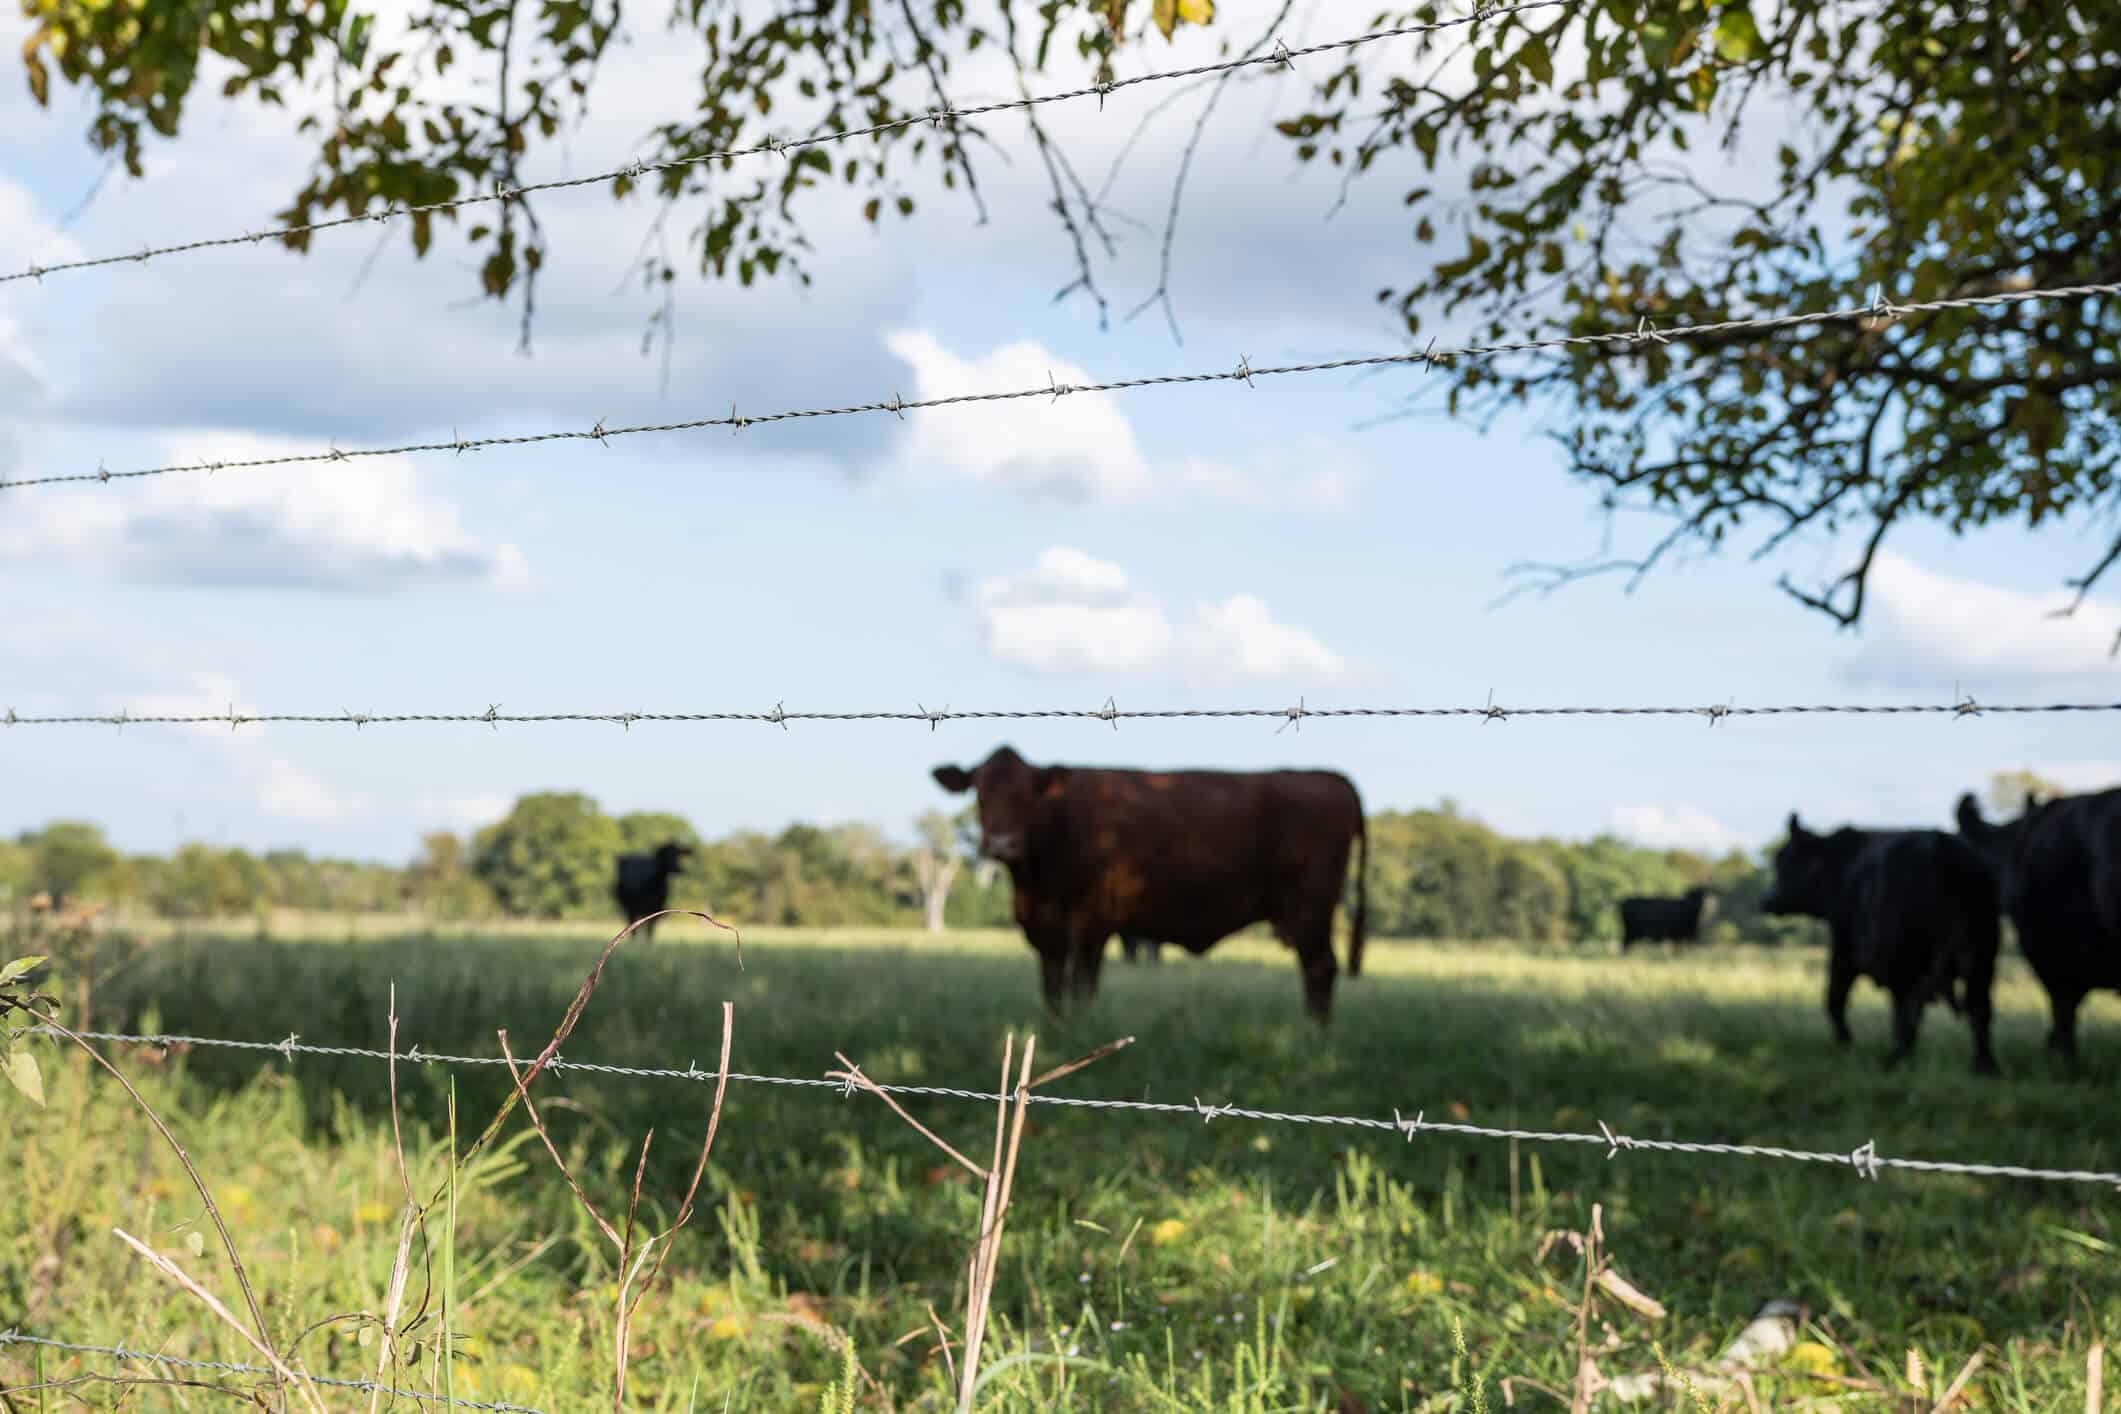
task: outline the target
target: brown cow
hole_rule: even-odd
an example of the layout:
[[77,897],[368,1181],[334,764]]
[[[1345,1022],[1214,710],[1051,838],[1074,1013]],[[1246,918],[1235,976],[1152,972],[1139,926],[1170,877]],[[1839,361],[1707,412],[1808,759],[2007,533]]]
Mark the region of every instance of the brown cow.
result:
[[1266,920],[1299,957],[1307,1010],[1322,1025],[1329,1019],[1336,968],[1331,942],[1333,916],[1344,889],[1351,844],[1361,844],[1347,971],[1359,977],[1365,932],[1367,842],[1361,801],[1351,781],[1331,771],[1152,771],[1030,764],[1004,744],[976,767],[937,766],[932,776],[948,792],[976,791],[983,853],[1011,871],[1016,919],[1040,958],[1045,1005],[1057,1013],[1068,990],[1084,1001],[1095,996],[1105,944],[1115,931],[1153,937],[1198,955],[1247,925]]

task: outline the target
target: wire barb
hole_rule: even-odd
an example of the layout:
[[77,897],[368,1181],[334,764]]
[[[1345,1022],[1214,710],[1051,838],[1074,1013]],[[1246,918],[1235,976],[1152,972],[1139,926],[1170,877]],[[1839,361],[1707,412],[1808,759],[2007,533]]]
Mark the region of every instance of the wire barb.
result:
[[1879,1177],[1881,1162],[1876,1154],[1873,1142],[1868,1140],[1848,1155],[1848,1160],[1855,1169],[1859,1176],[1874,1181]]

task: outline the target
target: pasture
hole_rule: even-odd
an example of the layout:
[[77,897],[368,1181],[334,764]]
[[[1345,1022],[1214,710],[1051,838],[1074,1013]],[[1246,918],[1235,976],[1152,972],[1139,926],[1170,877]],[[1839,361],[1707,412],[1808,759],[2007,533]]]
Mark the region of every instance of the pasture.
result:
[[[1563,1410],[1582,1341],[1607,1376],[1707,1361],[1771,1298],[1805,1303],[1804,1342],[1757,1386],[1765,1408],[1926,1408],[1977,1351],[1968,1404],[2011,1412],[2083,1409],[2088,1349],[2121,1331],[2121,1198],[2093,1187],[1653,1153],[1215,1118],[1033,1106],[1001,1254],[981,1409]],[[1034,957],[1016,935],[744,932],[743,969],[726,935],[668,919],[654,946],[621,945],[563,1055],[574,1061],[713,1069],[722,1000],[735,1002],[733,1070],[821,1078],[840,1050],[878,1081],[995,1088],[1003,1031],[1035,1029],[1042,1066],[1131,1034],[1134,1045],[1053,1087],[1060,1094],[1437,1120],[1848,1151],[2066,1167],[2121,1168],[2121,1006],[2102,994],[2085,1008],[2085,1075],[2063,1077],[2044,1054],[2045,999],[2012,955],[1997,990],[2000,1081],[1971,1077],[1965,1023],[1933,1007],[1910,1069],[1881,1071],[1889,1024],[1882,993],[1858,987],[1850,1053],[1828,1041],[1817,949],[1562,950],[1371,941],[1362,979],[1341,978],[1329,1031],[1305,1020],[1291,956],[1256,940],[1131,968],[1111,948],[1097,1004],[1058,1023],[1039,1014]],[[869,1094],[732,1082],[697,1214],[635,1320],[630,1403],[641,1410],[815,1409],[845,1369],[836,1333],[852,1335],[857,1408],[952,1408],[930,1312],[957,1327],[979,1188]],[[378,1349],[345,1314],[383,1309],[401,1197],[384,1065],[351,1058],[105,1047],[178,1133],[216,1194],[277,1336],[321,1375],[370,1375]],[[101,1028],[382,1047],[393,982],[402,1048],[495,1055],[501,1027],[520,1056],[544,1043],[606,937],[591,932],[328,939],[175,934],[101,963],[90,1002]],[[206,1359],[253,1358],[111,1237],[119,1226],[177,1257],[233,1305],[233,1284],[180,1169],[115,1085],[41,1042],[48,1108],[6,1108],[8,1200],[0,1205],[0,1328]],[[608,1407],[614,1261],[519,1114],[462,1179],[430,1271],[454,1334],[444,1369],[431,1321],[405,1384],[552,1411]],[[704,1133],[712,1085],[563,1073],[541,1079],[536,1097],[556,1141],[603,1212],[622,1212],[642,1134],[656,1130],[641,1193],[642,1223],[667,1226]],[[420,1186],[442,1173],[452,1094],[461,1144],[503,1100],[505,1070],[404,1065],[398,1072],[406,1154]],[[1616,1271],[1668,1310],[1655,1322],[1602,1295],[1582,1327],[1582,1260],[1549,1232],[1587,1229],[1596,1202]],[[912,1114],[975,1157],[992,1147],[992,1105],[909,1098]],[[18,1389],[109,1364],[0,1346],[0,1382]],[[203,1408],[199,1392],[140,1389],[126,1408]],[[100,1407],[124,1392],[106,1384],[67,1392]],[[61,1407],[18,1392],[12,1410]]]

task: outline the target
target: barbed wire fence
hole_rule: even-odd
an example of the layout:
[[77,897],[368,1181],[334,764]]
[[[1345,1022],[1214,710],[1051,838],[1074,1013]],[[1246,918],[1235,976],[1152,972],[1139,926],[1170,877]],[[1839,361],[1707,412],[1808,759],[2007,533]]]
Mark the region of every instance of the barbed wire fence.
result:
[[[1262,1110],[1231,1103],[1206,1103],[1197,1095],[1188,1103],[1056,1095],[1020,1087],[1018,1093],[949,1086],[879,1082],[862,1077],[866,1086],[889,1096],[949,1100],[991,1106],[1015,1102],[1108,1113],[1129,1113],[1210,1123],[1219,1120],[1393,1134],[1411,1144],[1424,1135],[1604,1149],[1607,1161],[1638,1152],[1702,1159],[1723,1158],[1845,1168],[1858,1178],[1875,1181],[1888,1172],[2095,1186],[2121,1192],[2121,1171],[1925,1158],[1879,1153],[1872,1139],[1847,1151],[1629,1135],[1599,1119],[1594,1130],[1544,1130],[1427,1119],[1425,1109],[1382,1116]],[[77,1040],[170,1051],[204,1047],[277,1056],[292,1066],[300,1055],[430,1067],[509,1067],[508,1057],[424,1051],[417,1043],[402,1050],[306,1043],[295,1033],[273,1042],[191,1034],[82,1031],[71,1034]],[[682,1068],[570,1060],[555,1052],[541,1067],[556,1072],[670,1083],[717,1083],[830,1091],[849,1099],[857,1092],[852,1080],[701,1069],[694,1060]],[[150,1362],[177,1369],[269,1379],[272,1369],[243,1363],[186,1359],[118,1346],[84,1344],[18,1331],[0,1331],[0,1347],[17,1346],[131,1362]],[[441,1396],[366,1380],[310,1376],[315,1384],[361,1392],[403,1395],[422,1404],[517,1414],[543,1414],[531,1406]],[[42,1025],[26,1032],[60,1043],[65,1034]],[[121,1379],[94,1373],[51,1383]]]
[[972,404],[1229,382],[1254,386],[1257,379],[1399,365],[1431,368],[1451,361],[1557,349],[1684,341],[1744,331],[1774,331],[1834,322],[1894,319],[1905,315],[2121,294],[2121,281],[1894,303],[1875,287],[1864,304],[1793,314],[1738,318],[1658,329],[1645,316],[1633,330],[1438,348],[1434,342],[1419,352],[1359,356],[1304,363],[1256,366],[1243,356],[1228,370],[1142,376],[1087,384],[1057,383],[1010,390],[956,393],[915,400],[894,396],[852,404],[741,414],[733,403],[728,414],[668,422],[609,426],[601,419],[590,427],[346,449],[331,445],[326,451],[237,459],[206,459],[124,471],[98,470],[0,480],[0,490],[64,484],[107,483],[175,475],[310,464],[350,462],[359,459],[565,442],[606,444],[615,437],[727,427],[732,431],[788,421],[883,413],[895,414]]
[[[268,1367],[236,1362],[198,1360],[116,1346],[82,1344],[10,1330],[0,1330],[0,1348],[15,1346],[133,1362],[145,1362],[176,1369],[270,1380],[275,1372]],[[425,1405],[492,1411],[501,1414],[546,1414],[533,1406],[448,1397],[365,1379],[345,1379],[311,1375],[309,1379],[316,1385],[364,1393],[379,1393],[406,1398]],[[113,1377],[96,1375],[51,1381],[52,1385],[71,1384],[87,1378],[106,1382]]]
[[[1553,1145],[1604,1146],[1608,1160],[1634,1152],[1776,1161],[1849,1168],[1860,1177],[1874,1180],[1887,1171],[2099,1185],[2121,1192],[2121,1171],[2048,1168],[2010,1163],[1956,1161],[1881,1155],[1871,1140],[1845,1153],[1768,1145],[1663,1139],[1623,1134],[1600,1120],[1595,1131],[1549,1131],[1427,1120],[1425,1109],[1409,1117],[1396,1108],[1391,1117],[1259,1110],[1230,1103],[1208,1104],[1196,1096],[1190,1104],[1127,1099],[1060,1096],[1032,1090],[1023,1097],[1031,1104],[1111,1112],[1141,1113],[1211,1122],[1218,1119],[1395,1133],[1410,1143],[1423,1134]],[[416,1044],[401,1051],[304,1043],[297,1033],[275,1042],[183,1034],[141,1034],[82,1031],[82,1039],[161,1049],[200,1047],[277,1054],[290,1064],[301,1055],[427,1066],[508,1066],[506,1057],[426,1052]],[[689,1062],[685,1069],[568,1060],[556,1053],[544,1066],[548,1070],[664,1082],[713,1083],[720,1072]],[[889,1095],[975,1102],[989,1107],[1018,1099],[1015,1094],[960,1087],[872,1082]],[[851,1098],[855,1088],[837,1079],[730,1072],[728,1083],[829,1090]],[[59,1039],[51,1028],[34,1028],[31,1033]]]
[[2121,712],[2121,701],[1989,703],[1961,697],[1942,703],[1855,704],[1563,705],[1512,707],[1489,702],[1478,706],[1378,706],[1325,708],[1308,706],[1163,709],[1122,709],[1110,700],[1103,708],[949,709],[814,711],[798,710],[669,712],[648,711],[503,713],[497,704],[477,713],[239,713],[233,705],[219,713],[22,715],[9,708],[0,719],[0,728],[68,726],[246,726],[264,724],[300,724],[362,727],[398,724],[500,725],[594,723],[614,725],[736,723],[759,724],[885,722],[927,723],[932,729],[950,721],[1085,720],[1117,724],[1125,720],[1260,719],[1281,721],[1283,729],[1313,719],[1384,718],[1467,718],[1497,723],[1517,718],[1688,717],[1705,719],[1712,725],[1726,719],[1816,715],[1977,717],[1990,714],[2071,714]]

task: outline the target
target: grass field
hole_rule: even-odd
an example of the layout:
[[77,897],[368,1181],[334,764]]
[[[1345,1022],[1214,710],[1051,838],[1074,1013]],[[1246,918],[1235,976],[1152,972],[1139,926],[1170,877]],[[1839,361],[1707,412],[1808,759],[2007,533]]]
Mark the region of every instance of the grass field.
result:
[[[2121,1330],[2121,1195],[2091,1187],[1889,1172],[1871,1183],[1850,1168],[1494,1141],[1035,1105],[1025,1133],[986,1347],[981,1409],[1435,1410],[1477,1407],[1554,1407],[1576,1371],[1583,1265],[1566,1244],[1538,1257],[1550,1229],[1586,1229],[1595,1202],[1617,1271],[1669,1310],[1658,1322],[1601,1298],[1585,1329],[1600,1371],[1614,1375],[1707,1360],[1770,1298],[1805,1302],[1807,1344],[1759,1388],[1765,1406],[1923,1409],[1977,1351],[1967,1401],[1988,1410],[2082,1410],[2089,1347]],[[1885,1074],[1883,997],[1858,989],[1853,1053],[1828,1043],[1819,954],[1732,950],[1633,956],[1372,942],[1363,979],[1342,979],[1329,1032],[1303,1020],[1294,961],[1272,944],[1233,943],[1210,960],[1107,965],[1097,1006],[1058,1024],[1038,1014],[1033,956],[1015,936],[745,933],[743,971],[726,936],[669,921],[654,946],[622,945],[564,1054],[575,1060],[712,1069],[722,1000],[735,1002],[734,1069],[815,1078],[843,1051],[877,1080],[995,1088],[1004,1029],[1036,1029],[1040,1061],[1058,1062],[1123,1034],[1135,1045],[1056,1086],[1057,1093],[1554,1128],[1849,1151],[2121,1169],[2121,1006],[2102,996],[2086,1009],[2086,1075],[2058,1076],[2043,1053],[2045,999],[2013,960],[1999,997],[2000,1082],[1972,1078],[1964,1024],[1933,1010],[1913,1069]],[[861,1408],[953,1408],[928,1312],[957,1328],[980,1190],[871,1095],[732,1084],[697,1216],[635,1320],[629,1406],[646,1410],[813,1409],[843,1371],[835,1333],[851,1333]],[[378,1349],[345,1314],[383,1309],[401,1202],[383,1065],[354,1059],[112,1048],[212,1184],[277,1337],[320,1375],[372,1374]],[[255,1358],[119,1245],[118,1226],[177,1258],[237,1309],[233,1283],[180,1169],[113,1083],[43,1048],[48,1108],[0,1110],[9,1195],[0,1205],[0,1329],[212,1359]],[[381,1047],[393,981],[404,1046],[494,1054],[501,1026],[520,1055],[544,1043],[605,938],[576,935],[265,942],[239,937],[165,937],[96,982],[93,1010],[104,1027]],[[555,1411],[609,1407],[614,1260],[520,1116],[459,1185],[451,1240],[433,1255],[454,1338],[444,1370],[432,1321],[406,1384]],[[620,1213],[642,1134],[654,1127],[641,1222],[667,1226],[704,1132],[712,1086],[562,1073],[539,1081],[540,1110],[600,1208]],[[503,1099],[505,1071],[402,1067],[405,1144],[419,1183],[442,1174],[451,1090],[467,1140]],[[992,1150],[993,1107],[935,1098],[907,1103],[917,1117],[975,1157]],[[0,1382],[17,1389],[109,1365],[0,1346]],[[202,1408],[207,1394],[148,1388],[126,1394],[127,1408]],[[1910,1346],[1929,1398],[1907,1402]],[[120,1390],[79,1387],[63,1397],[110,1402]],[[16,1392],[12,1410],[63,1407]]]

